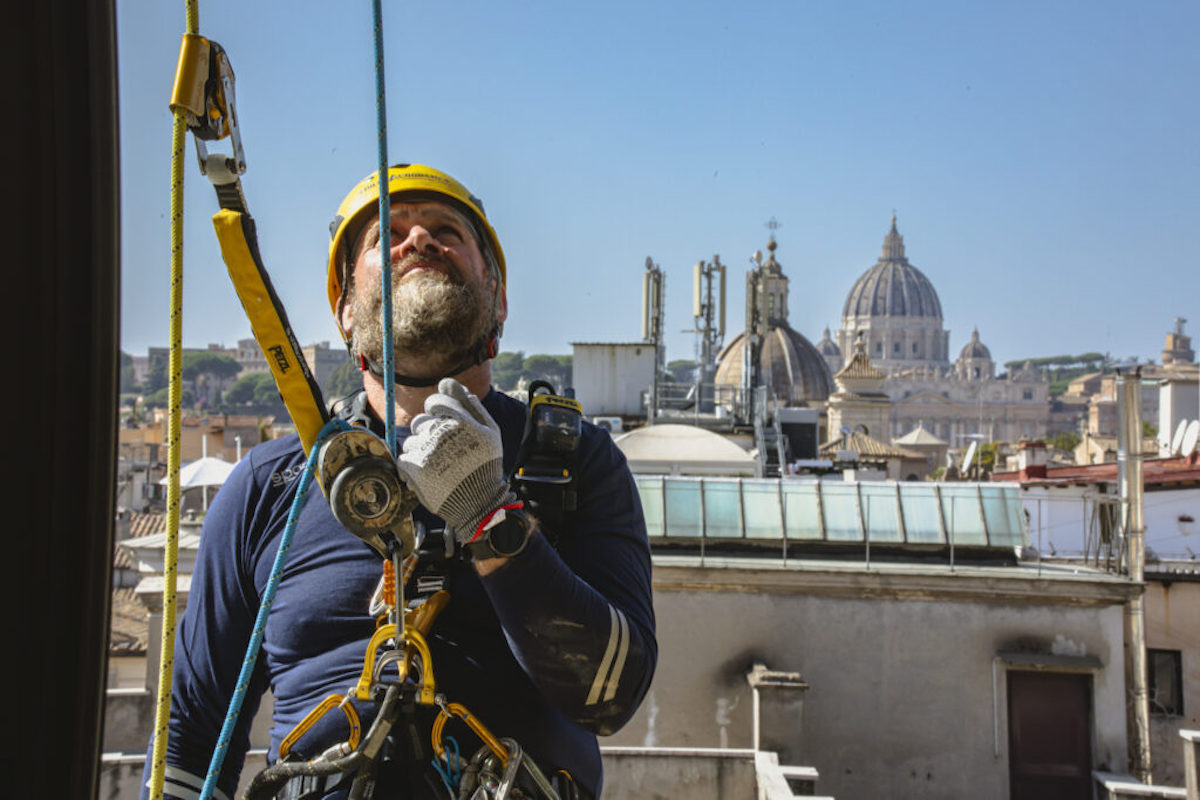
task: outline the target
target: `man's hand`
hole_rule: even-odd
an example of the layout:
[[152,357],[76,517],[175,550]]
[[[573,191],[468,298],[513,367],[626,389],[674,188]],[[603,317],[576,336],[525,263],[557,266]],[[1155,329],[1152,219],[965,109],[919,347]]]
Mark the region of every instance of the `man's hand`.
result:
[[424,412],[411,421],[411,434],[405,442],[397,463],[401,475],[426,508],[443,519],[461,543],[470,540],[485,516],[514,498],[503,473],[501,432],[475,395],[451,378],[445,378],[438,384],[438,392],[426,399]]

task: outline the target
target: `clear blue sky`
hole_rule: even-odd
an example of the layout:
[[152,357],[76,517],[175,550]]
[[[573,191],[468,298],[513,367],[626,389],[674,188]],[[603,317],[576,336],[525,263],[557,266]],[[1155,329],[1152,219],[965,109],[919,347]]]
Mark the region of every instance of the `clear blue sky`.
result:
[[[1200,343],[1200,102],[1200,5],[1193,2],[866,3],[862,2],[443,2],[387,2],[384,8],[390,160],[430,163],[457,176],[482,197],[508,256],[510,317],[502,347],[532,353],[570,353],[570,342],[638,340],[642,273],[648,255],[667,273],[667,359],[692,358],[691,266],[718,253],[730,267],[729,328],[741,329],[745,266],[779,220],[777,256],[791,280],[791,324],[812,340],[839,324],[842,303],[857,277],[874,263],[895,209],[910,261],[931,279],[940,296],[955,353],[976,325],[997,361],[1093,350],[1156,359],[1176,315],[1189,318],[1188,332]],[[323,295],[328,223],[344,192],[377,164],[370,2],[200,0],[200,32],[227,48],[237,75],[237,102],[249,164],[244,183],[267,265],[302,344],[338,338]],[[183,2],[118,0],[122,200],[122,347],[135,355],[168,341],[170,115],[167,104],[184,21]],[[188,141],[183,344],[233,343],[250,330],[219,257],[209,219],[217,206]]]

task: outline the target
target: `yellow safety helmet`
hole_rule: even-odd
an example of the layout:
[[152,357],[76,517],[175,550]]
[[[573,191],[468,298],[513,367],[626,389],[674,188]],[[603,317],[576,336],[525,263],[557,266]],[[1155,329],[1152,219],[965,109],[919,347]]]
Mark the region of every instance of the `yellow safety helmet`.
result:
[[[389,195],[395,200],[411,202],[431,201],[445,203],[463,213],[474,227],[477,239],[486,258],[489,249],[498,268],[502,285],[506,284],[506,263],[498,237],[486,217],[481,201],[450,175],[428,166],[416,164],[397,164],[387,170]],[[331,224],[327,284],[328,298],[336,320],[345,283],[345,270],[358,232],[364,222],[378,213],[379,189],[378,170],[367,176],[352,189],[341,203]]]

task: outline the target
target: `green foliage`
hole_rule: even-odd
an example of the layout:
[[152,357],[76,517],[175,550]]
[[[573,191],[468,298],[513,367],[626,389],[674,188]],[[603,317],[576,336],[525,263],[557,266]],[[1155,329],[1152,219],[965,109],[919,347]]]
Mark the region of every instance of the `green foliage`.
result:
[[1022,367],[1027,360],[1035,367],[1065,368],[1080,367],[1094,371],[1100,369],[1109,359],[1106,353],[1090,352],[1074,356],[1064,355],[1026,359],[1019,359],[1005,362],[1004,366],[1011,369]]
[[1059,450],[1072,453],[1079,444],[1081,440],[1080,435],[1074,432],[1064,432],[1056,435],[1048,440],[1048,444]]
[[1108,354],[1096,352],[1089,352],[1077,355],[1063,355],[1026,359],[1019,359],[1005,362],[1004,366],[1009,369],[1021,368],[1028,360],[1034,367],[1047,369],[1050,378],[1049,393],[1050,397],[1056,397],[1065,393],[1071,381],[1089,373],[1100,371],[1113,360]]
[[569,385],[571,378],[571,356],[532,355],[525,359],[522,371],[530,380],[540,379],[547,380],[555,386],[556,391],[562,391],[565,386]]
[[141,424],[145,419],[145,407],[142,401],[141,395],[136,393],[123,393],[119,397],[120,418],[122,422],[130,426],[135,426]]
[[225,396],[226,405],[233,410],[251,413],[276,414],[283,412],[283,405],[273,378],[270,372],[253,372],[242,376],[230,387]]
[[555,386],[556,392],[572,385],[573,375],[573,357],[569,355],[555,355],[537,354],[526,357],[522,351],[500,353],[492,362],[492,381],[501,391],[512,391],[522,379],[529,381],[539,379],[548,380]]
[[[154,392],[144,396],[144,404],[146,408],[169,408],[169,387],[164,387]],[[194,393],[189,388],[183,387],[181,393],[181,407],[188,407],[195,403]]]
[[131,393],[136,392],[137,388],[136,381],[136,372],[133,363],[133,358],[130,354],[120,351],[119,356],[119,392],[124,393]]
[[695,370],[698,365],[696,361],[690,360],[677,359],[671,361],[666,364],[666,372],[668,379],[681,383],[693,383],[695,380]]
[[503,391],[511,391],[521,378],[525,357],[523,351],[502,352],[493,360],[492,367],[493,382]]
[[348,359],[334,369],[329,376],[323,389],[327,401],[344,397],[363,388],[362,374],[357,359]]
[[1155,438],[1158,434],[1158,427],[1143,419],[1142,426],[1143,438]]
[[997,460],[998,451],[1002,443],[998,442],[988,442],[980,445],[978,459],[983,470],[995,471],[995,467]]
[[143,387],[144,392],[148,395],[154,393],[168,385],[168,357],[164,354],[156,354],[150,357],[148,370]]
[[181,361],[181,375],[184,380],[193,382],[200,406],[211,409],[219,407],[221,400],[218,383],[234,376],[241,372],[241,367],[235,359],[223,354],[206,351],[182,352]]
[[195,380],[202,375],[206,375],[219,379],[231,378],[241,372],[241,365],[233,358],[225,354],[203,351],[199,352],[184,352],[181,357],[181,369],[183,380]]

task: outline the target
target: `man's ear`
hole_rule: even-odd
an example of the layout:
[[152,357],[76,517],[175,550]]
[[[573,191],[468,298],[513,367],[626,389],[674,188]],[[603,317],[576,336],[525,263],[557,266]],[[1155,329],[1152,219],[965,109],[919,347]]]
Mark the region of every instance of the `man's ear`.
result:
[[351,299],[345,291],[341,300],[340,299],[341,307],[339,311],[338,320],[347,339],[351,338],[353,334],[353,322],[354,322],[352,297]]
[[506,288],[502,283],[497,294],[496,309],[496,316],[497,322],[502,324],[506,321],[508,308],[507,303]]

